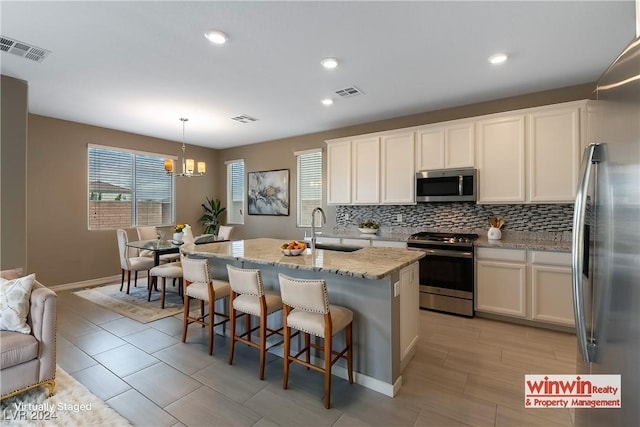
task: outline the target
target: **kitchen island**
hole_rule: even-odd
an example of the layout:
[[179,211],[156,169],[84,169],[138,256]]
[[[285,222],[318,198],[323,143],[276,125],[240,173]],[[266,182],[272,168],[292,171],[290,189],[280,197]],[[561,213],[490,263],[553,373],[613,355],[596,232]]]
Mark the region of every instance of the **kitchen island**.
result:
[[[359,384],[393,397],[402,385],[402,371],[415,352],[415,346],[418,334],[418,272],[417,261],[424,256],[423,252],[394,248],[367,247],[350,253],[319,249],[312,251],[308,250],[299,256],[284,256],[280,250],[281,240],[261,238],[199,245],[184,245],[182,251],[187,257],[208,259],[213,277],[227,279],[226,263],[246,268],[256,268],[261,270],[265,288],[279,291],[278,273],[282,273],[293,277],[305,279],[325,279],[331,303],[349,308],[353,311],[354,379]],[[334,368],[333,373],[346,379],[346,366],[339,361]],[[271,322],[280,322],[279,316],[272,316]],[[335,339],[343,340],[339,334]],[[276,351],[283,352],[279,346]]]

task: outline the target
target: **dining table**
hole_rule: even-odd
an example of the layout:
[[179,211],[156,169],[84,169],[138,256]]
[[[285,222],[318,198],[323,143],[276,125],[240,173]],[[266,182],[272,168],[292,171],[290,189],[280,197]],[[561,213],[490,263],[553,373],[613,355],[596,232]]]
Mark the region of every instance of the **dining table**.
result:
[[157,239],[148,240],[130,241],[127,244],[128,247],[136,248],[142,250],[147,250],[153,252],[154,262],[156,266],[160,264],[160,256],[164,254],[179,253],[182,243],[177,243],[171,240]]

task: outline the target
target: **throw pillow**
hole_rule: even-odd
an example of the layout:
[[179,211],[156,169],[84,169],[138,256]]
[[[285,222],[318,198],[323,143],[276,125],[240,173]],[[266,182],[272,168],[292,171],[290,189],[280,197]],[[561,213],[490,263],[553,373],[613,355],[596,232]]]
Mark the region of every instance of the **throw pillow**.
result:
[[13,331],[28,334],[32,331],[27,322],[27,317],[29,313],[30,305],[30,297],[35,279],[35,273],[27,276],[11,280],[0,278],[0,330]]

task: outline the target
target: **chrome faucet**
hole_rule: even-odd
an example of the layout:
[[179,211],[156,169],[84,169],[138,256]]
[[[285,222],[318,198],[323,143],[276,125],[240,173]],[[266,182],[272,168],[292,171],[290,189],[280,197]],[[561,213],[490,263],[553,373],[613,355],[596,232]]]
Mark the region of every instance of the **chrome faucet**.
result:
[[322,217],[322,224],[326,224],[326,216],[322,208],[321,207],[317,207],[313,209],[312,213],[311,228],[312,226],[311,247],[311,251],[315,250],[316,242],[316,233],[315,216],[316,212],[320,212]]

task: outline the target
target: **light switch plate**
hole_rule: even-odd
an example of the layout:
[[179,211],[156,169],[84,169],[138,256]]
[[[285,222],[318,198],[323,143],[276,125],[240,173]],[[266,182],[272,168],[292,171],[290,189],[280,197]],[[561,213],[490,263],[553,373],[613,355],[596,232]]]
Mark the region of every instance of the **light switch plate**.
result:
[[400,223],[403,221],[403,215],[401,214],[397,214],[397,222]]

